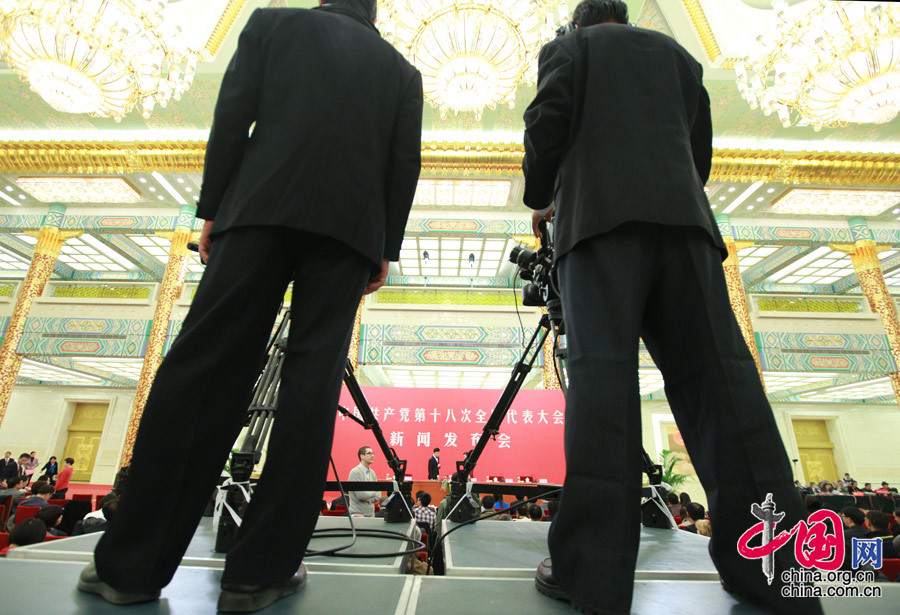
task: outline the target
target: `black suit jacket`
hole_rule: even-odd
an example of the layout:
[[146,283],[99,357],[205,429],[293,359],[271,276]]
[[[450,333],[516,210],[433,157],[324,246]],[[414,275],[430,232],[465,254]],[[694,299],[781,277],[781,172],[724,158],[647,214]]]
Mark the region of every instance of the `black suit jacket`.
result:
[[256,9],[239,37],[238,47],[223,78],[206,152],[203,183],[196,215],[214,221],[213,236],[235,227],[265,225],[303,230],[334,238],[362,253],[380,269],[382,258],[397,260],[420,169],[423,88],[420,73],[380,36],[372,24],[346,6],[330,5],[316,9]]
[[557,258],[562,256],[579,241],[606,232],[628,221],[702,227],[726,256],[725,248],[703,189],[711,170],[712,134],[709,98],[702,84],[702,66],[672,38],[653,31],[617,24],[603,24],[579,29],[544,46],[539,56],[538,94],[525,112],[525,205],[540,210],[556,202],[554,238]]
[[9,460],[0,460],[0,478],[16,478],[19,474],[19,465],[14,459],[10,458]]
[[429,459],[428,466],[428,480],[434,480],[438,479],[439,475],[439,463],[438,459],[433,456]]

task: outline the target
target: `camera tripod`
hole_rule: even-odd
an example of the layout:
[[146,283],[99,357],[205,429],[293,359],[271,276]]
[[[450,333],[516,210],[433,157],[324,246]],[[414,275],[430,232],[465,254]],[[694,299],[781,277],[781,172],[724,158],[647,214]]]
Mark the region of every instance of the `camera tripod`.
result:
[[[247,430],[239,449],[231,453],[230,466],[231,480],[224,503],[229,513],[220,515],[217,533],[216,552],[226,552],[236,534],[238,523],[236,518],[242,518],[249,502],[249,492],[242,486],[249,483],[253,469],[261,460],[263,449],[268,440],[277,410],[279,389],[292,313],[287,309],[268,345],[266,362],[254,388],[246,420]],[[399,459],[395,450],[389,446],[356,378],[351,363],[348,359],[343,380],[359,413],[359,417],[338,404],[337,411],[373,433],[381,451],[394,473],[394,479],[399,495],[395,492],[386,504],[388,521],[397,522],[410,519],[412,483],[404,482],[408,461]]]
[[[471,485],[468,480],[489,440],[499,435],[502,422],[507,414],[527,375],[531,370],[548,337],[552,332],[554,341],[554,359],[561,390],[566,397],[567,391],[565,364],[568,353],[562,341],[565,333],[560,299],[552,289],[544,289],[547,313],[543,314],[528,343],[515,366],[512,374],[475,447],[464,454],[464,459],[456,462],[457,481],[450,488],[450,521],[463,522],[476,518],[480,513],[480,508],[470,496]],[[648,476],[649,487],[643,488],[643,496],[648,499],[642,504],[642,515],[644,524],[650,527],[676,528],[675,523],[658,489],[663,486],[661,465],[653,463],[646,450],[642,448],[642,472]]]

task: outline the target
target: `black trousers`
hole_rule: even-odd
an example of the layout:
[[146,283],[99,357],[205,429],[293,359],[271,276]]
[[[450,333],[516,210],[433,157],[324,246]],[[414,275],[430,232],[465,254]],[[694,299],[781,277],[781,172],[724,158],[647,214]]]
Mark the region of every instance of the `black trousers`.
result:
[[[641,413],[638,374],[639,336],[643,340],[664,377],[669,404],[708,499],[713,536],[709,549],[725,583],[750,595],[765,595],[779,602],[780,579],[768,586],[759,560],[743,560],[735,548],[739,536],[759,521],[750,514],[751,505],[772,493],[778,510],[787,513],[777,532],[793,526],[806,512],[792,482],[791,468],[752,357],[742,337],[730,305],[719,252],[702,229],[630,223],[580,243],[560,260],[559,273],[564,317],[567,329],[569,390],[566,409],[565,446],[567,469],[560,509],[551,527],[549,541],[554,577],[576,602],[602,613],[629,614],[640,532],[641,444]],[[784,612],[820,612],[817,602],[784,599]],[[776,570],[797,565],[788,546],[776,552]]]
[[95,551],[96,568],[101,579],[122,591],[151,592],[165,586],[171,579],[191,539],[245,418],[255,382],[265,361],[265,349],[287,285],[293,279],[292,319],[266,464],[234,544],[227,556],[223,582],[263,585],[290,577],[300,564],[318,516],[333,435],[334,421],[355,313],[373,265],[348,247],[325,237],[274,227],[250,227],[231,230],[214,239],[210,259],[180,334],[159,368],[140,423],[127,486],[111,528],[104,534]]

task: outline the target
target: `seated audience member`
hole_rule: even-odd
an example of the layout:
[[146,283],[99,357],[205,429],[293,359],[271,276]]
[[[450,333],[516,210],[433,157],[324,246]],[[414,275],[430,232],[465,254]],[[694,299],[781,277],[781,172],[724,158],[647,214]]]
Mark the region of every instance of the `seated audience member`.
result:
[[83,527],[85,534],[104,531],[108,528],[109,523],[111,523],[115,516],[119,502],[118,497],[113,497],[102,506],[102,510],[104,519],[102,522],[89,524],[85,523]]
[[532,522],[541,522],[543,515],[543,510],[539,505],[535,504],[530,504],[528,507],[528,516]]
[[[54,491],[53,487],[48,484],[44,484],[39,489],[37,494],[27,498],[20,499],[16,508],[16,514],[20,506],[37,506],[42,508],[48,506],[47,502],[51,497]],[[7,530],[10,531],[16,526],[15,521],[16,515],[11,510],[7,523]]]
[[436,512],[433,507],[429,506],[431,502],[431,495],[423,490],[416,493],[416,502],[413,508],[413,513],[417,523],[423,523],[427,525],[430,532],[434,533],[435,525]]
[[686,515],[684,524],[681,529],[693,533],[697,533],[698,529],[696,525],[698,521],[704,520],[705,516],[705,508],[700,504],[696,502],[690,502],[685,508]]
[[348,506],[347,502],[347,498],[343,495],[342,495],[332,500],[330,510],[335,511],[338,505],[342,505],[346,508]]
[[101,524],[105,526],[107,520],[104,513],[106,505],[114,500],[117,501],[119,496],[114,492],[110,492],[98,502],[98,510],[88,513],[81,519],[75,522],[71,533],[72,537],[88,533],[88,529]]
[[833,494],[835,491],[834,485],[830,483],[826,483],[823,490],[822,491],[823,494]]
[[865,527],[870,530],[865,537],[868,538],[877,538],[881,539],[883,543],[882,554],[883,559],[898,559],[898,553],[893,544],[893,537],[890,533],[888,528],[889,520],[886,514],[880,511],[871,510],[866,515]]
[[854,537],[860,538],[865,537],[869,530],[865,526],[866,517],[862,510],[853,506],[843,507],[840,514],[844,525],[844,537],[848,540]]
[[[454,488],[453,486],[458,480],[458,473],[453,473],[450,480],[447,484],[447,494],[440,503],[436,511],[435,528],[440,531],[442,520],[448,517],[451,511],[451,495],[450,490]],[[481,508],[481,501],[477,494],[471,494],[471,499],[477,507]]]
[[846,493],[851,494],[860,492],[860,489],[856,480],[852,480],[849,485],[845,486]]
[[509,507],[508,503],[504,502],[502,494],[494,494],[493,497],[495,503],[494,508],[495,510],[508,509]]
[[885,495],[889,494],[892,491],[896,491],[896,489],[890,488],[889,483],[883,480],[879,489],[875,490],[875,493]]
[[6,480],[6,487],[0,490],[0,496],[8,495],[14,497],[14,501],[17,501],[25,493],[24,486],[24,477],[16,476]]
[[63,508],[57,505],[49,505],[42,508],[35,514],[35,518],[41,519],[44,522],[48,529],[48,534],[52,536],[65,536],[67,535],[63,532],[56,528],[62,520]]
[[555,517],[559,509],[559,500],[555,498],[548,500],[548,507],[549,521],[552,521]]
[[711,524],[709,520],[705,519],[701,519],[694,524],[697,529],[697,534],[700,535],[711,538],[712,536],[711,528]]
[[823,505],[819,500],[817,496],[811,495],[805,498],[804,501],[808,514],[810,514],[818,510],[822,509]]
[[9,549],[41,543],[47,535],[47,528],[42,520],[35,518],[30,518],[25,520],[17,526],[9,533]]
[[691,503],[691,498],[687,492],[682,492],[679,496],[680,505],[681,505],[683,514],[680,516],[685,516],[685,509],[687,505]]
[[49,480],[41,478],[36,481],[30,485],[30,493],[33,495],[37,495],[38,491],[42,486],[49,485]]
[[69,457],[64,460],[65,466],[62,471],[60,471],[55,485],[56,489],[55,493],[53,495],[53,499],[61,499],[65,498],[73,471],[73,466],[75,462],[73,458]]
[[867,482],[863,485],[862,491],[865,493],[874,493],[873,489],[872,488],[871,483]]
[[[495,502],[493,496],[489,495],[485,495],[482,499],[482,509],[481,516],[483,517],[494,514],[494,506]],[[490,517],[491,519],[495,519],[497,517]]]
[[667,499],[667,504],[671,513],[673,517],[682,517],[682,508],[679,502],[678,496],[673,492],[669,492],[666,497]]

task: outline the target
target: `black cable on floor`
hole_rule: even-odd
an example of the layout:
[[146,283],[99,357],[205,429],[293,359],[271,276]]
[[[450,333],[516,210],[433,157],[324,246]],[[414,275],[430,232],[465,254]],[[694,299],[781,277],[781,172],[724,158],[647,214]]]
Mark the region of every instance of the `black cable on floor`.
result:
[[[517,503],[513,506],[493,513],[487,514],[462,522],[437,538],[436,539],[432,548],[432,554],[429,558],[426,574],[429,574],[433,567],[433,560],[439,546],[448,535],[460,528],[481,520],[486,520],[503,514],[507,514],[512,510],[533,502],[524,499],[522,502]],[[547,496],[553,495],[562,492],[561,488],[545,492],[537,499],[547,499]]]
[[[345,545],[319,551],[307,550],[304,557],[327,555],[338,557],[355,558],[378,558],[403,556],[416,553],[426,548],[424,543],[398,531],[371,529],[365,530],[356,528],[353,521],[353,517],[348,515],[350,528],[331,528],[314,530],[311,539],[331,537],[352,537],[351,541]],[[372,538],[400,539],[413,545],[410,549],[398,552],[376,553],[342,553],[354,546],[360,536]],[[349,507],[349,498],[344,490],[332,457],[330,463],[342,496]]]

